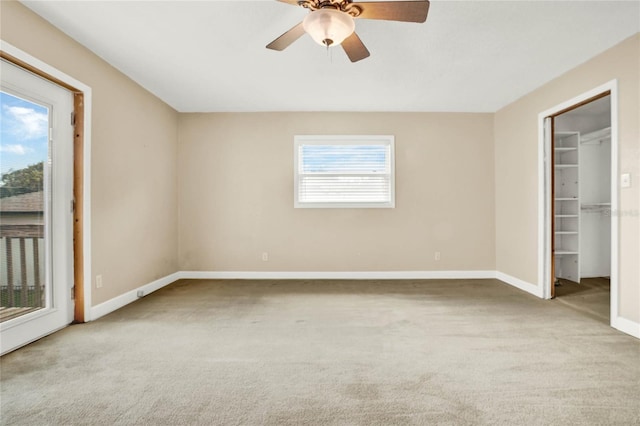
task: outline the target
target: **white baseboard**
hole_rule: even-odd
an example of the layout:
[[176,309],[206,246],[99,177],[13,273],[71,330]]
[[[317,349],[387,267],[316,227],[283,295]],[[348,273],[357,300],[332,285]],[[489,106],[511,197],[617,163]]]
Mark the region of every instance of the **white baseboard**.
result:
[[130,303],[135,302],[138,298],[137,293],[142,290],[145,296],[146,295],[176,281],[181,278],[180,272],[176,272],[130,291],[116,297],[93,307],[91,309],[89,318],[85,318],[86,321],[90,321],[95,320],[112,312],[125,306]]
[[612,327],[622,332],[630,335],[636,338],[640,339],[640,323],[635,322],[618,316],[617,318],[613,318],[611,324]]
[[336,272],[312,272],[302,271],[298,272],[272,271],[266,272],[244,271],[180,271],[180,279],[364,279],[372,279],[376,280],[393,279],[484,279],[497,277],[495,271],[364,271],[356,272],[352,271]]
[[509,275],[498,271],[495,271],[495,278],[506,283],[535,296],[543,299],[543,289],[538,286]]

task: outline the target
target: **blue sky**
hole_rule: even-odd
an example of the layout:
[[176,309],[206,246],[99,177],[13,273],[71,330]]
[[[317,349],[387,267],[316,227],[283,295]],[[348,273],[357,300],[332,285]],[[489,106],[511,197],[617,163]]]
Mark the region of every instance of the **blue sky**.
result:
[[0,91],[0,173],[4,174],[10,170],[17,170],[36,163],[46,160],[48,155],[48,112],[47,108]]
[[302,145],[302,172],[321,173],[369,173],[373,172],[382,173],[387,172],[387,163],[388,147],[381,145],[314,145]]

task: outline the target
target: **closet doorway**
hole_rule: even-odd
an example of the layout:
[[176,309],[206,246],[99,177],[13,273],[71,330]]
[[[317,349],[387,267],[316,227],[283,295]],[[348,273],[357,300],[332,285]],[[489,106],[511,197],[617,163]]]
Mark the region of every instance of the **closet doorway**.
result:
[[553,117],[554,140],[553,201],[554,221],[553,225],[554,255],[552,259],[554,274],[553,295],[560,300],[608,322],[610,317],[611,235],[611,98],[610,94]]
[[617,314],[617,220],[611,211],[616,211],[617,199],[617,174],[616,117],[612,91],[606,90],[560,108],[544,117],[545,135],[545,207],[545,228],[547,232],[545,240],[545,295],[610,324]]

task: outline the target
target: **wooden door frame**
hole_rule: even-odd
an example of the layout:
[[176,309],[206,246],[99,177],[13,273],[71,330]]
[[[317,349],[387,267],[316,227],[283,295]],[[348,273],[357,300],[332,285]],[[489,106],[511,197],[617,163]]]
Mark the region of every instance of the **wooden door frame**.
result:
[[[551,243],[553,239],[553,178],[553,163],[554,159],[553,142],[553,133],[550,139],[545,138],[545,119],[551,119],[552,129],[555,117],[606,96],[610,96],[611,116],[611,212],[617,212],[619,207],[619,190],[618,167],[619,160],[618,147],[618,80],[612,80],[604,84],[540,113],[538,117],[539,134],[538,159],[538,170],[539,174],[538,187],[538,284],[542,289],[543,298],[548,299],[553,298],[553,247]],[[611,277],[610,324],[614,328],[619,310],[618,288],[619,264],[618,242],[619,238],[619,222],[616,214],[611,214]]]
[[90,232],[91,228],[90,213],[90,154],[91,140],[90,135],[92,91],[90,87],[4,41],[0,39],[0,58],[12,63],[24,69],[72,92],[74,97],[74,159],[73,163],[74,209],[73,224],[74,290],[72,296],[74,300],[74,322],[80,322],[91,321],[91,245]]

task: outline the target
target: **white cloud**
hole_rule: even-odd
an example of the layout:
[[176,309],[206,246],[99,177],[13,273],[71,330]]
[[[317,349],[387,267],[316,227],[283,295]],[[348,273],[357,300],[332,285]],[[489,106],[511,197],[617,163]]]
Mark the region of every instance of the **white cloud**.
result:
[[25,140],[41,138],[46,136],[48,132],[48,117],[46,113],[38,112],[31,108],[16,106],[5,106],[4,107],[3,127],[6,127],[14,136]]
[[9,153],[20,155],[24,155],[33,151],[32,149],[19,144],[4,144],[0,145],[0,152],[4,152]]

